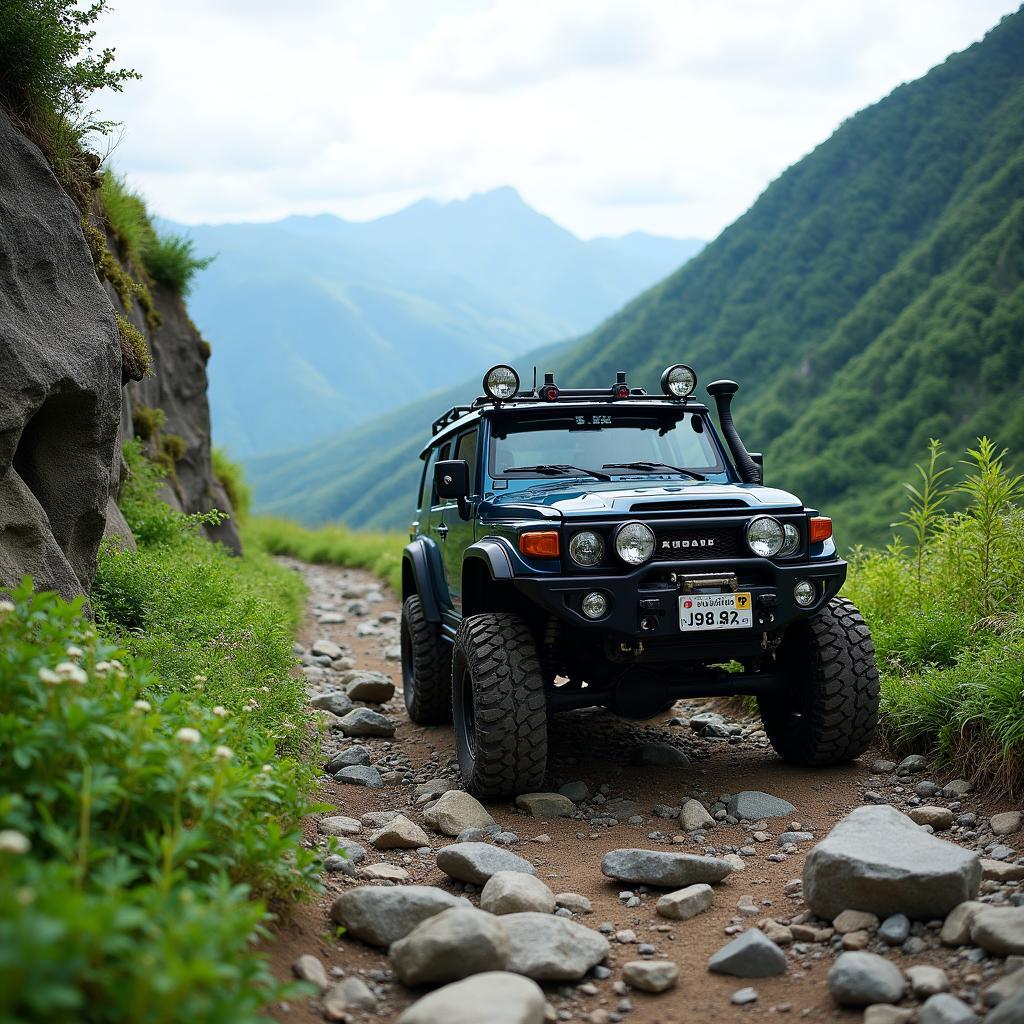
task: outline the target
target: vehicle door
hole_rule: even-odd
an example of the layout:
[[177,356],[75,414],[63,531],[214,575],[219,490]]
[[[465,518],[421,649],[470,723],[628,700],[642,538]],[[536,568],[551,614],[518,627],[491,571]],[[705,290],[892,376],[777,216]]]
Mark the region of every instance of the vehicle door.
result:
[[[475,541],[475,528],[473,515],[467,521],[461,517],[456,501],[451,501],[444,506],[442,513],[444,523],[447,529],[442,551],[450,599],[455,612],[461,616],[462,602],[462,572],[464,551]],[[451,459],[464,460],[469,464],[469,476],[471,488],[471,503],[480,492],[478,477],[479,461],[477,453],[478,439],[478,430],[473,428],[457,436]]]
[[447,441],[433,449],[429,458],[424,485],[426,497],[424,502],[425,515],[420,527],[421,533],[427,538],[432,555],[430,559],[431,571],[438,588],[438,598],[445,604],[450,603],[447,591],[444,555],[448,528],[444,521],[444,514],[448,502],[438,497],[434,476],[434,467],[437,462],[448,459],[452,448],[451,442]]

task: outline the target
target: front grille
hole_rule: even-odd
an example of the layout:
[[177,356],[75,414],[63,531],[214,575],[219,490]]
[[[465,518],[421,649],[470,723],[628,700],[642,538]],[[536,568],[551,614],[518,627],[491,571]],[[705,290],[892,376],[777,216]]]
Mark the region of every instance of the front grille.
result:
[[731,526],[699,529],[655,530],[656,540],[654,561],[671,561],[739,557],[750,557],[739,528]]

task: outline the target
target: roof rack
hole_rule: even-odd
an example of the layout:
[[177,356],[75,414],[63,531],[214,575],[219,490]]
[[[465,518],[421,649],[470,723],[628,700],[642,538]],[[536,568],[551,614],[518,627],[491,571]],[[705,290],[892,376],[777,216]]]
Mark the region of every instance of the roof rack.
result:
[[446,427],[464,415],[472,411],[477,403],[472,406],[454,406],[433,422],[432,427],[432,436],[436,435]]

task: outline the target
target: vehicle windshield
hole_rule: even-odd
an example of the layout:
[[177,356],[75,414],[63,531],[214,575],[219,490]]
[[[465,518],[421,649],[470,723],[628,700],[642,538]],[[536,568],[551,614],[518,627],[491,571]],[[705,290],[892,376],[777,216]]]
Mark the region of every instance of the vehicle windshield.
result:
[[[697,474],[712,475],[726,470],[719,451],[702,414],[685,414],[677,410],[655,412],[611,409],[607,411],[538,416],[505,421],[496,417],[492,422],[489,461],[489,474],[496,478],[551,477],[542,467],[566,467],[565,476],[573,475],[572,467],[593,471],[622,475],[692,475],[677,470],[692,471]],[[645,464],[628,467],[623,464]]]

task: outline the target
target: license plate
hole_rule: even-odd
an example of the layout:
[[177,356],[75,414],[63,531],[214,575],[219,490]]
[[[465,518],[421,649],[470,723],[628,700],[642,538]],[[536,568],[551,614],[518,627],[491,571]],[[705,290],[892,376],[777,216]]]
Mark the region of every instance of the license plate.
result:
[[731,593],[683,595],[679,597],[679,610],[680,630],[685,631],[700,631],[751,628],[753,624],[751,596],[749,592]]

